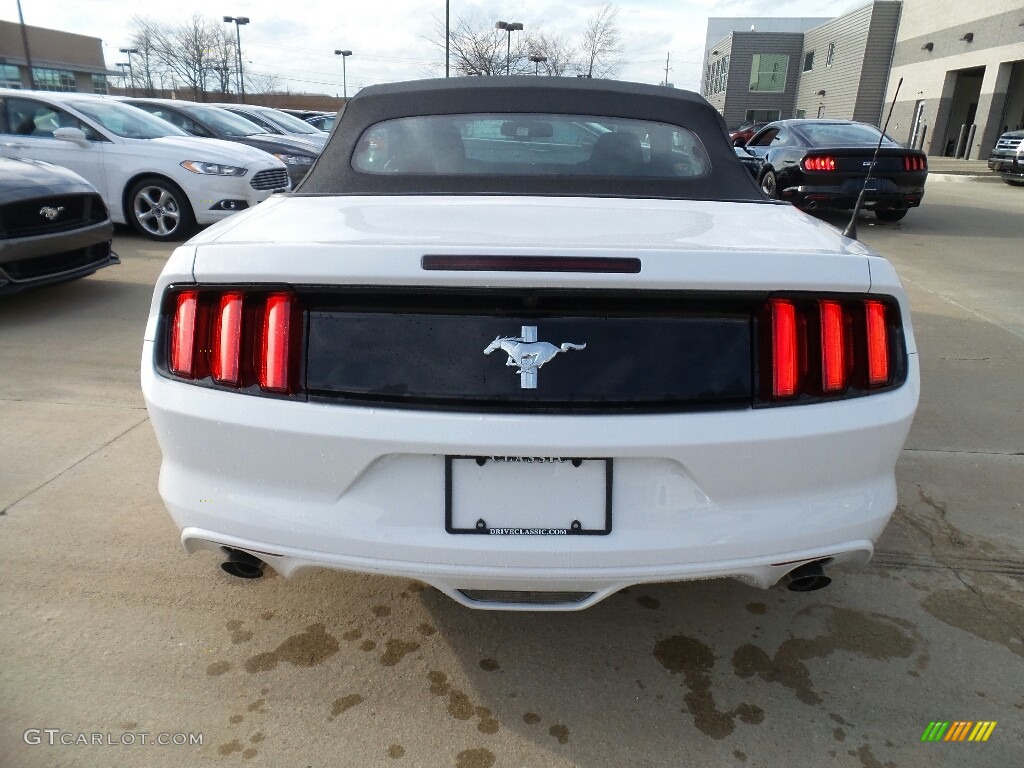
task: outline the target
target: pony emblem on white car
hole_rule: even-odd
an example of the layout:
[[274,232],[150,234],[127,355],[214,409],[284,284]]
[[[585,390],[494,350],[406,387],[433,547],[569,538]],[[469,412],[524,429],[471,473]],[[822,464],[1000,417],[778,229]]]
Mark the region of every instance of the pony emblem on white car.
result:
[[486,356],[499,349],[509,354],[505,365],[518,367],[517,373],[521,375],[520,388],[525,389],[535,389],[537,385],[537,373],[541,367],[561,352],[572,350],[584,350],[587,344],[575,344],[567,342],[559,346],[546,342],[537,342],[537,326],[521,326],[521,337],[505,337],[499,336],[483,351]]

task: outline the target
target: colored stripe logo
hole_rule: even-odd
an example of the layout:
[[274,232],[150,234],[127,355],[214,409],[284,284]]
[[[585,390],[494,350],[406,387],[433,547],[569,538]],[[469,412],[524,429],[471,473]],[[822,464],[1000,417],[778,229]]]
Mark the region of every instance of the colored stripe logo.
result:
[[975,742],[983,742],[988,740],[997,725],[997,721],[931,721],[921,736],[921,742],[962,742],[966,741]]

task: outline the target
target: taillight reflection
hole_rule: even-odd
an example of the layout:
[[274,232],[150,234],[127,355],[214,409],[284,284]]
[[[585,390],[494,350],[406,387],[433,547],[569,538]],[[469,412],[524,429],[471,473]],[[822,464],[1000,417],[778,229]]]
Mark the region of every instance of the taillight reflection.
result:
[[198,291],[184,291],[177,296],[171,330],[169,362],[169,369],[175,375],[190,379],[195,377],[195,348],[198,295]]
[[243,294],[239,292],[229,292],[221,296],[215,319],[211,360],[211,370],[214,380],[222,384],[238,386],[240,382],[240,356],[242,325]]
[[825,393],[835,393],[843,391],[847,385],[845,326],[843,307],[838,301],[820,301],[820,308],[822,377],[822,388]]
[[288,375],[290,328],[292,306],[290,294],[272,294],[267,298],[262,327],[258,373],[260,386],[264,389],[277,392],[288,392],[289,386]]
[[886,307],[883,303],[875,301],[867,301],[865,307],[868,359],[868,385],[873,386],[883,386],[889,383],[891,371],[889,352],[889,333],[886,315]]
[[799,364],[798,338],[796,322],[796,313],[794,305],[787,301],[772,301],[771,306],[772,340],[773,366],[772,370],[773,396],[778,398],[793,396],[797,391]]

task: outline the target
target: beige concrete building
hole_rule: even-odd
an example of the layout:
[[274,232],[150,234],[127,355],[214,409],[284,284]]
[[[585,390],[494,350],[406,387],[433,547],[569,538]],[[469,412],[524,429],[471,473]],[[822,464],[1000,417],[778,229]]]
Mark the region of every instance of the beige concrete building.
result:
[[[38,90],[107,93],[107,77],[120,77],[121,73],[107,68],[102,51],[102,41],[98,38],[31,26],[26,27],[35,85]],[[21,29],[17,23],[0,21],[0,87],[13,88],[31,88]]]
[[886,101],[891,103],[901,77],[903,81],[888,132],[899,140],[924,148],[928,154],[985,159],[1003,129],[1024,128],[1024,4],[1019,0],[904,0]]

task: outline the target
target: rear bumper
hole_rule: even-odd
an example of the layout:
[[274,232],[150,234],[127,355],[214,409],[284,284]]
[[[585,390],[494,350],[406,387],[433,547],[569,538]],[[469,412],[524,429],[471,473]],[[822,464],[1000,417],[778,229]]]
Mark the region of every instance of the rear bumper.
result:
[[[189,551],[227,546],[256,552],[283,575],[314,566],[408,577],[425,581],[469,605],[459,589],[582,591],[592,595],[571,607],[582,608],[629,584],[732,576],[766,588],[802,561],[832,556],[841,562],[865,563],[896,504],[894,467],[916,409],[919,383],[916,355],[909,355],[908,383],[892,392],[828,404],[707,413],[567,416],[437,412],[292,402],[205,389],[162,378],[153,370],[153,343],[144,343],[142,388],[163,455],[159,489]],[[613,458],[612,533],[602,536],[495,536],[445,533],[445,455],[493,456],[584,456]],[[528,475],[525,484],[507,490],[532,508]]]
[[988,167],[992,170],[999,173],[1005,177],[1017,179],[1024,179],[1024,164],[1019,159],[1017,155],[1014,155],[1005,157],[993,156],[988,160]]
[[[851,209],[855,207],[859,192],[843,188],[823,186],[808,186],[804,185],[781,190],[781,198],[801,208],[828,208]],[[897,187],[892,184],[877,191],[866,192],[863,201],[863,208],[902,209],[920,206],[924,193],[924,186]]]
[[[182,530],[181,540],[186,552],[209,551],[222,552],[224,547],[247,551],[263,561],[281,575],[290,576],[306,568],[325,568],[378,575],[409,578],[429,584],[458,602],[471,608],[510,610],[583,610],[626,587],[639,584],[733,578],[755,587],[768,588],[796,567],[806,562],[824,561],[831,565],[865,565],[873,555],[873,540],[865,538],[767,556],[727,560],[647,566],[617,567],[553,567],[512,569],[500,566],[468,566],[388,560],[269,545],[265,542],[225,535],[221,532],[189,527]],[[526,593],[566,593],[574,597],[550,603],[481,600],[465,593],[476,591]]]

